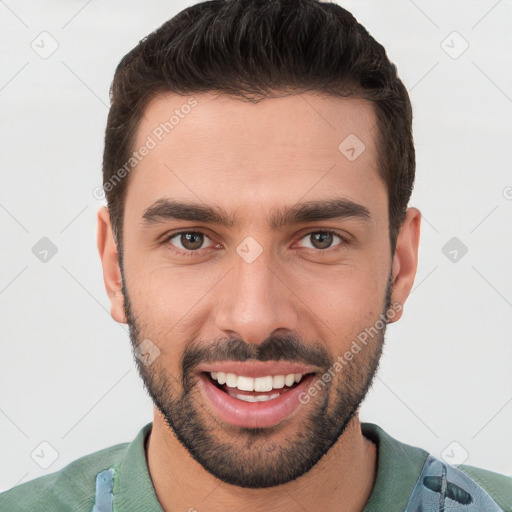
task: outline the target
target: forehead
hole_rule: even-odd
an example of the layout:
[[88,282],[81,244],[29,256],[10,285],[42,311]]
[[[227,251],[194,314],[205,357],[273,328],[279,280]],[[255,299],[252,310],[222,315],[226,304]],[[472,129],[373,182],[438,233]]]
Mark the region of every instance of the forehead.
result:
[[377,134],[376,116],[371,102],[355,98],[340,98],[312,93],[265,99],[255,104],[223,95],[208,93],[184,96],[169,93],[154,98],[147,107],[137,129],[134,149],[140,155],[131,176],[126,198],[125,214],[139,218],[150,204],[163,196],[218,206],[227,211],[239,210],[239,218],[255,219],[259,212],[285,204],[296,204],[300,199],[309,200],[343,196],[355,202],[371,205],[387,200],[385,186],[378,173]]

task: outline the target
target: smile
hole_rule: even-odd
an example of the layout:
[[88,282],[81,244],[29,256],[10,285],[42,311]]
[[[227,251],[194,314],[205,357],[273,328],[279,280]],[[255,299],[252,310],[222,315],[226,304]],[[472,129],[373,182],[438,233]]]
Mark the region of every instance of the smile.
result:
[[[286,392],[300,382],[304,376],[302,373],[294,374],[257,377],[239,376],[233,373],[215,372],[210,372],[211,379],[217,383],[219,388],[233,397],[249,402],[266,401],[274,399]],[[246,393],[239,393],[241,391]]]
[[289,417],[302,405],[299,399],[300,394],[306,390],[314,376],[312,369],[303,365],[291,364],[277,361],[266,363],[226,363],[214,365],[210,365],[198,374],[202,396],[213,414],[222,420],[233,425],[250,428],[262,428],[277,425]]

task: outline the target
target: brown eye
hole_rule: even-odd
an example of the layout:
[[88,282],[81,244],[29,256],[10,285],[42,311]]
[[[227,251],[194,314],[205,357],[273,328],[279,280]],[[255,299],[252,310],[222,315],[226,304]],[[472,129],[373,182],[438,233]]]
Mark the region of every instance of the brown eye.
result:
[[203,242],[203,235],[199,233],[184,233],[180,235],[180,241],[185,248],[191,250],[196,250],[200,248]]
[[196,251],[201,249],[205,241],[208,237],[204,233],[198,232],[179,232],[169,237],[167,240],[172,245],[183,252],[191,252]]
[[[337,238],[340,242],[344,242],[340,235],[338,235],[334,232],[330,231],[315,231],[317,232],[312,232],[303,237],[303,240],[309,240],[311,245],[310,244],[309,248],[320,250],[325,250],[333,247],[333,241]],[[340,243],[334,245],[341,245]]]

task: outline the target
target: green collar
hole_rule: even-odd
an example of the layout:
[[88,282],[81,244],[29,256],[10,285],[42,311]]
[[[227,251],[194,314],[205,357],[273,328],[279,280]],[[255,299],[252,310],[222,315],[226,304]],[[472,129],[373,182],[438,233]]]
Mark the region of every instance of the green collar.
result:
[[375,443],[377,447],[378,459],[377,474],[372,492],[363,512],[376,512],[384,510],[405,510],[406,506],[428,454],[425,450],[402,443],[393,438],[377,425],[372,423],[361,423],[362,434]]
[[148,423],[139,432],[134,440],[128,445],[125,453],[119,464],[116,468],[116,476],[114,477],[113,502],[113,507],[114,511],[121,510],[143,510],[146,512],[164,512],[158,500],[150,477],[146,458],[145,447],[146,441],[152,427],[152,423]]

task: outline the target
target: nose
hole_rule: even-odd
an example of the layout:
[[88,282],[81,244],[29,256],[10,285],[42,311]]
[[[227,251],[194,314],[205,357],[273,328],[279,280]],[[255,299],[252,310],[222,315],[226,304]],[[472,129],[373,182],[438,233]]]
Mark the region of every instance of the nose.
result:
[[288,273],[284,271],[282,267],[272,262],[270,251],[263,251],[256,260],[249,263],[237,254],[233,258],[234,266],[217,289],[217,304],[215,318],[216,326],[227,335],[238,337],[252,344],[260,344],[276,330],[284,329],[288,331],[296,331],[299,317],[297,309],[298,298],[293,294],[293,285],[289,281]]

